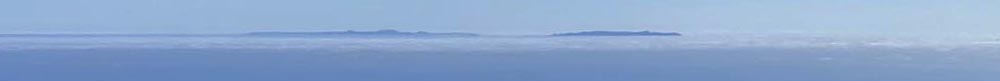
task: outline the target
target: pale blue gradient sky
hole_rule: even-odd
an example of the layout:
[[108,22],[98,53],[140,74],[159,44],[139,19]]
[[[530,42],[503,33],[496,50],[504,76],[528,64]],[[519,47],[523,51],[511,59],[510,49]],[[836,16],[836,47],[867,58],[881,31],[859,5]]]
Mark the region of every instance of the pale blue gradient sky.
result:
[[255,31],[289,31],[360,30],[390,29],[411,30],[469,32],[477,32],[491,34],[544,34],[552,32],[590,30],[651,30],[692,32],[715,31],[746,32],[811,32],[863,34],[903,34],[907,35],[930,34],[992,34],[1000,29],[1000,4],[1000,0],[1,0],[0,5],[0,33],[233,33]]

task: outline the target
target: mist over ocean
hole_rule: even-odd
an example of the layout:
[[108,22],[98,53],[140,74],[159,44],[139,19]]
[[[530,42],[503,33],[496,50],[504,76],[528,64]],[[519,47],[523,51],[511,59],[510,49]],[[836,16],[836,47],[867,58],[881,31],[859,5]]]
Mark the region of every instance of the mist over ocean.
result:
[[1000,15],[1000,0],[0,0],[0,81],[1000,81]]
[[511,36],[416,38],[410,37],[365,38],[307,37],[152,36],[72,37],[48,37],[26,36],[0,37],[0,81],[993,81],[1000,80],[996,75],[1000,75],[1000,54],[1000,44],[990,40],[839,37],[805,36],[731,36],[636,37],[557,37]]

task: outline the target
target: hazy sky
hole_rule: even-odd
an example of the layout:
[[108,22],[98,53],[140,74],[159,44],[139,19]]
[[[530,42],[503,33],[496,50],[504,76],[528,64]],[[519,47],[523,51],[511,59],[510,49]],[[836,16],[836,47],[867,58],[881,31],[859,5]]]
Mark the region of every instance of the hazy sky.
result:
[[801,32],[911,34],[960,33],[989,34],[1000,31],[1000,0],[0,0],[0,33],[230,33],[254,31],[299,31],[395,29],[408,30],[468,32],[478,32],[490,34],[540,34],[552,32],[588,30],[626,30],[697,31],[772,32]]

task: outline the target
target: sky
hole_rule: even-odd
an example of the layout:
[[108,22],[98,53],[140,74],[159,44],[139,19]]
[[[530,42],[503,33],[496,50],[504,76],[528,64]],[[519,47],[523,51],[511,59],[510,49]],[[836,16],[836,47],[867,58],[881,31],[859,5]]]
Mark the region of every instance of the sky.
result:
[[325,31],[395,29],[409,31],[471,32],[490,34],[545,34],[555,32],[594,30],[644,30],[690,32],[788,32],[858,34],[943,35],[991,35],[1000,29],[1000,16],[995,15],[1000,13],[1000,0],[0,0],[0,33],[236,33],[258,31]]

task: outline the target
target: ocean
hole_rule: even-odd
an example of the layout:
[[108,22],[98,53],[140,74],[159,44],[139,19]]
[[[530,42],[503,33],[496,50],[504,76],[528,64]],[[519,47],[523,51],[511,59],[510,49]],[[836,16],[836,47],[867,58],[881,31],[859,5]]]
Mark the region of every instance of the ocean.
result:
[[632,37],[556,37],[522,36],[452,37],[428,38],[402,37],[375,38],[297,37],[242,37],[208,36],[9,36],[0,38],[0,81],[995,81],[1000,80],[1000,63],[1000,44],[990,40],[960,39],[921,39],[866,37],[780,36]]

